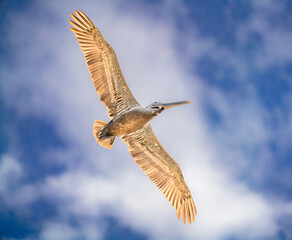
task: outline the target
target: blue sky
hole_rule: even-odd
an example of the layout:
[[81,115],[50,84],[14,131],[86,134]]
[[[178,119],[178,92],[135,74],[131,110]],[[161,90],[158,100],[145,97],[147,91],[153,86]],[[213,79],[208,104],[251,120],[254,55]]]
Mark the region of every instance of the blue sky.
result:
[[[100,239],[292,239],[292,96],[292,81],[292,6],[291,1],[180,1],[12,1],[7,0],[1,2],[0,19],[1,36],[0,41],[0,64],[0,239],[46,240]],[[198,209],[198,215],[195,224],[186,225],[176,219],[176,214],[167,201],[132,160],[124,143],[118,140],[110,151],[97,145],[92,134],[93,121],[97,119],[108,120],[105,107],[100,103],[90,79],[82,53],[73,34],[69,29],[69,18],[74,9],[81,9],[89,16],[115,50],[125,77],[133,93],[141,104],[145,106],[154,101],[192,100],[191,104],[164,112],[152,122],[153,129],[166,149],[181,167]]]

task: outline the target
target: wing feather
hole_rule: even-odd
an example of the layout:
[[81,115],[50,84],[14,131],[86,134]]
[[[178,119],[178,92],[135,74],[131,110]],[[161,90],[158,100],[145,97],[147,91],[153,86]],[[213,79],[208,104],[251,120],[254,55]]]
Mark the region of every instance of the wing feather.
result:
[[100,32],[91,21],[81,10],[77,11],[75,9],[75,14],[70,14],[73,20],[69,20],[73,27],[69,27],[75,35],[82,51],[83,51],[87,66],[97,93],[104,104],[107,107],[110,118],[113,118],[117,115],[139,104],[138,103],[132,94],[124,78],[115,53],[113,49],[104,39]]
[[134,160],[155,185],[161,190],[172,206],[176,209],[178,218],[182,215],[182,218],[185,224],[187,219],[189,223],[195,220],[194,216],[197,215],[196,208],[190,192],[184,180],[181,170],[178,165],[170,156],[162,146],[154,134],[150,125],[150,123],[143,128],[131,134],[123,136],[122,138],[128,145],[129,151]]

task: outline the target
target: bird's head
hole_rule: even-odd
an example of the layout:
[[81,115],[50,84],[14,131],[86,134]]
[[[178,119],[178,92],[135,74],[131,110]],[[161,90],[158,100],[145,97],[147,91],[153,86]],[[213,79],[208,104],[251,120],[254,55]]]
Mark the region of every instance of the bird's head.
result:
[[165,103],[157,102],[151,103],[151,104],[147,106],[147,108],[152,110],[153,114],[153,115],[157,115],[161,113],[163,110],[171,107],[178,106],[184,104],[190,103],[190,101],[178,101],[180,102]]

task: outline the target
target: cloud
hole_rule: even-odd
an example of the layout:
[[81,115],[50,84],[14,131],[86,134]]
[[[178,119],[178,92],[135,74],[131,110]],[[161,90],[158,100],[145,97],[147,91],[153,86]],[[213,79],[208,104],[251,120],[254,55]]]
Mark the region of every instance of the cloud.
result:
[[291,31],[287,31],[288,25],[284,24],[282,15],[283,16],[286,7],[284,3],[278,4],[274,1],[260,1],[256,3],[253,3],[254,13],[249,19],[237,28],[236,32],[238,41],[243,46],[251,43],[252,39],[256,36],[259,42],[255,51],[252,59],[250,59],[259,71],[263,72],[268,70],[268,68],[282,66],[286,63],[292,61],[292,50],[288,47],[292,37]]
[[23,168],[19,163],[14,157],[10,155],[5,154],[0,157],[0,192],[2,200],[4,200],[4,204],[9,208],[14,209],[20,209],[32,203],[37,197],[37,192],[35,191],[35,187],[29,184],[25,184],[21,182],[23,178],[24,174]]
[[45,226],[43,231],[41,235],[41,239],[63,239],[61,240],[69,239],[67,240],[75,238],[77,234],[73,227],[69,226],[67,223],[63,224],[59,222],[55,223],[49,223]]
[[[10,156],[6,155],[2,155],[0,159],[1,159],[0,164],[0,191],[1,191],[5,192],[9,186],[9,185],[13,184],[13,181],[21,176],[22,170],[20,166],[17,161]],[[9,177],[11,176],[15,176],[13,178]]]
[[[153,121],[153,127],[161,142],[181,167],[198,209],[198,216],[194,225],[184,225],[176,219],[176,214],[162,195],[133,162],[125,146],[121,141],[117,141],[111,152],[99,147],[91,134],[94,119],[107,119],[106,110],[99,100],[90,81],[82,54],[73,35],[68,29],[69,9],[79,8],[80,2],[76,1],[70,4],[53,2],[38,2],[20,15],[18,11],[8,14],[6,36],[15,52],[12,67],[2,67],[2,74],[7,81],[0,83],[5,104],[15,110],[19,119],[31,116],[47,120],[55,126],[59,135],[66,143],[66,149],[45,149],[46,160],[51,161],[62,162],[66,167],[63,172],[45,177],[38,183],[23,186],[18,180],[17,185],[25,193],[17,197],[18,201],[23,201],[23,196],[34,196],[23,203],[27,206],[38,197],[54,199],[58,209],[56,217],[41,223],[40,239],[71,239],[77,236],[92,239],[102,238],[107,227],[103,220],[110,217],[152,239],[206,239],[222,239],[230,237],[251,238],[273,237],[279,229],[277,212],[290,209],[290,202],[284,207],[274,205],[274,201],[250,188],[248,183],[236,177],[237,173],[242,173],[242,167],[252,172],[253,152],[245,151],[261,145],[271,138],[271,133],[266,124],[266,113],[257,99],[256,94],[252,91],[242,100],[230,101],[224,93],[204,82],[200,76],[190,73],[184,63],[194,58],[198,60],[206,54],[217,61],[224,58],[223,69],[232,66],[235,73],[245,74],[246,68],[241,66],[237,56],[227,48],[218,45],[215,39],[185,33],[186,50],[183,56],[175,44],[178,39],[182,39],[173,25],[161,19],[149,17],[147,13],[137,14],[131,9],[118,10],[119,3],[82,3],[82,8],[100,29],[117,53],[123,72],[132,91],[143,106],[154,100],[162,101],[191,99],[192,105],[170,110]],[[1,177],[0,190],[8,197],[9,174],[13,173],[19,178],[25,173],[17,160],[4,156],[1,161],[0,169]],[[204,93],[208,96],[222,117],[220,128],[215,129],[204,117]],[[273,44],[279,37],[266,38],[267,46]],[[74,228],[70,222],[71,218],[78,219],[79,226]],[[285,58],[280,48],[273,48],[279,52],[278,58]],[[95,220],[103,227],[95,229]],[[250,33],[251,29],[243,28],[242,32]],[[43,14],[37,14],[37,22],[34,17],[38,11]],[[273,63],[267,60],[265,67]],[[255,170],[262,173],[262,167]],[[265,47],[267,55],[272,55]],[[241,36],[246,33],[237,33]]]

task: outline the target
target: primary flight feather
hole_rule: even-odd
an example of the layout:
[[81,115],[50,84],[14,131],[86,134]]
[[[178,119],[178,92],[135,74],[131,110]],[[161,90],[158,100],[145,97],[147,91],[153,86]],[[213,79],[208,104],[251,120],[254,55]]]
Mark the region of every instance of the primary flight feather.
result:
[[131,92],[123,76],[115,53],[113,49],[105,40],[99,31],[88,17],[81,10],[75,11],[75,15],[71,14],[73,21],[69,20],[73,27],[70,27],[76,37],[85,58],[89,72],[97,93],[108,110],[108,114],[111,119],[109,123],[99,120],[95,120],[93,133],[98,143],[102,146],[110,149],[114,143],[115,137],[120,135],[124,142],[128,144],[129,151],[134,160],[155,185],[161,190],[172,206],[176,209],[178,218],[182,217],[185,224],[187,219],[189,223],[195,220],[196,208],[191,194],[185,182],[180,168],[158,141],[149,123],[151,119],[160,114],[163,110],[171,107],[189,103],[189,101],[185,101],[170,103],[161,103],[155,102],[146,107],[142,107],[137,101]]

